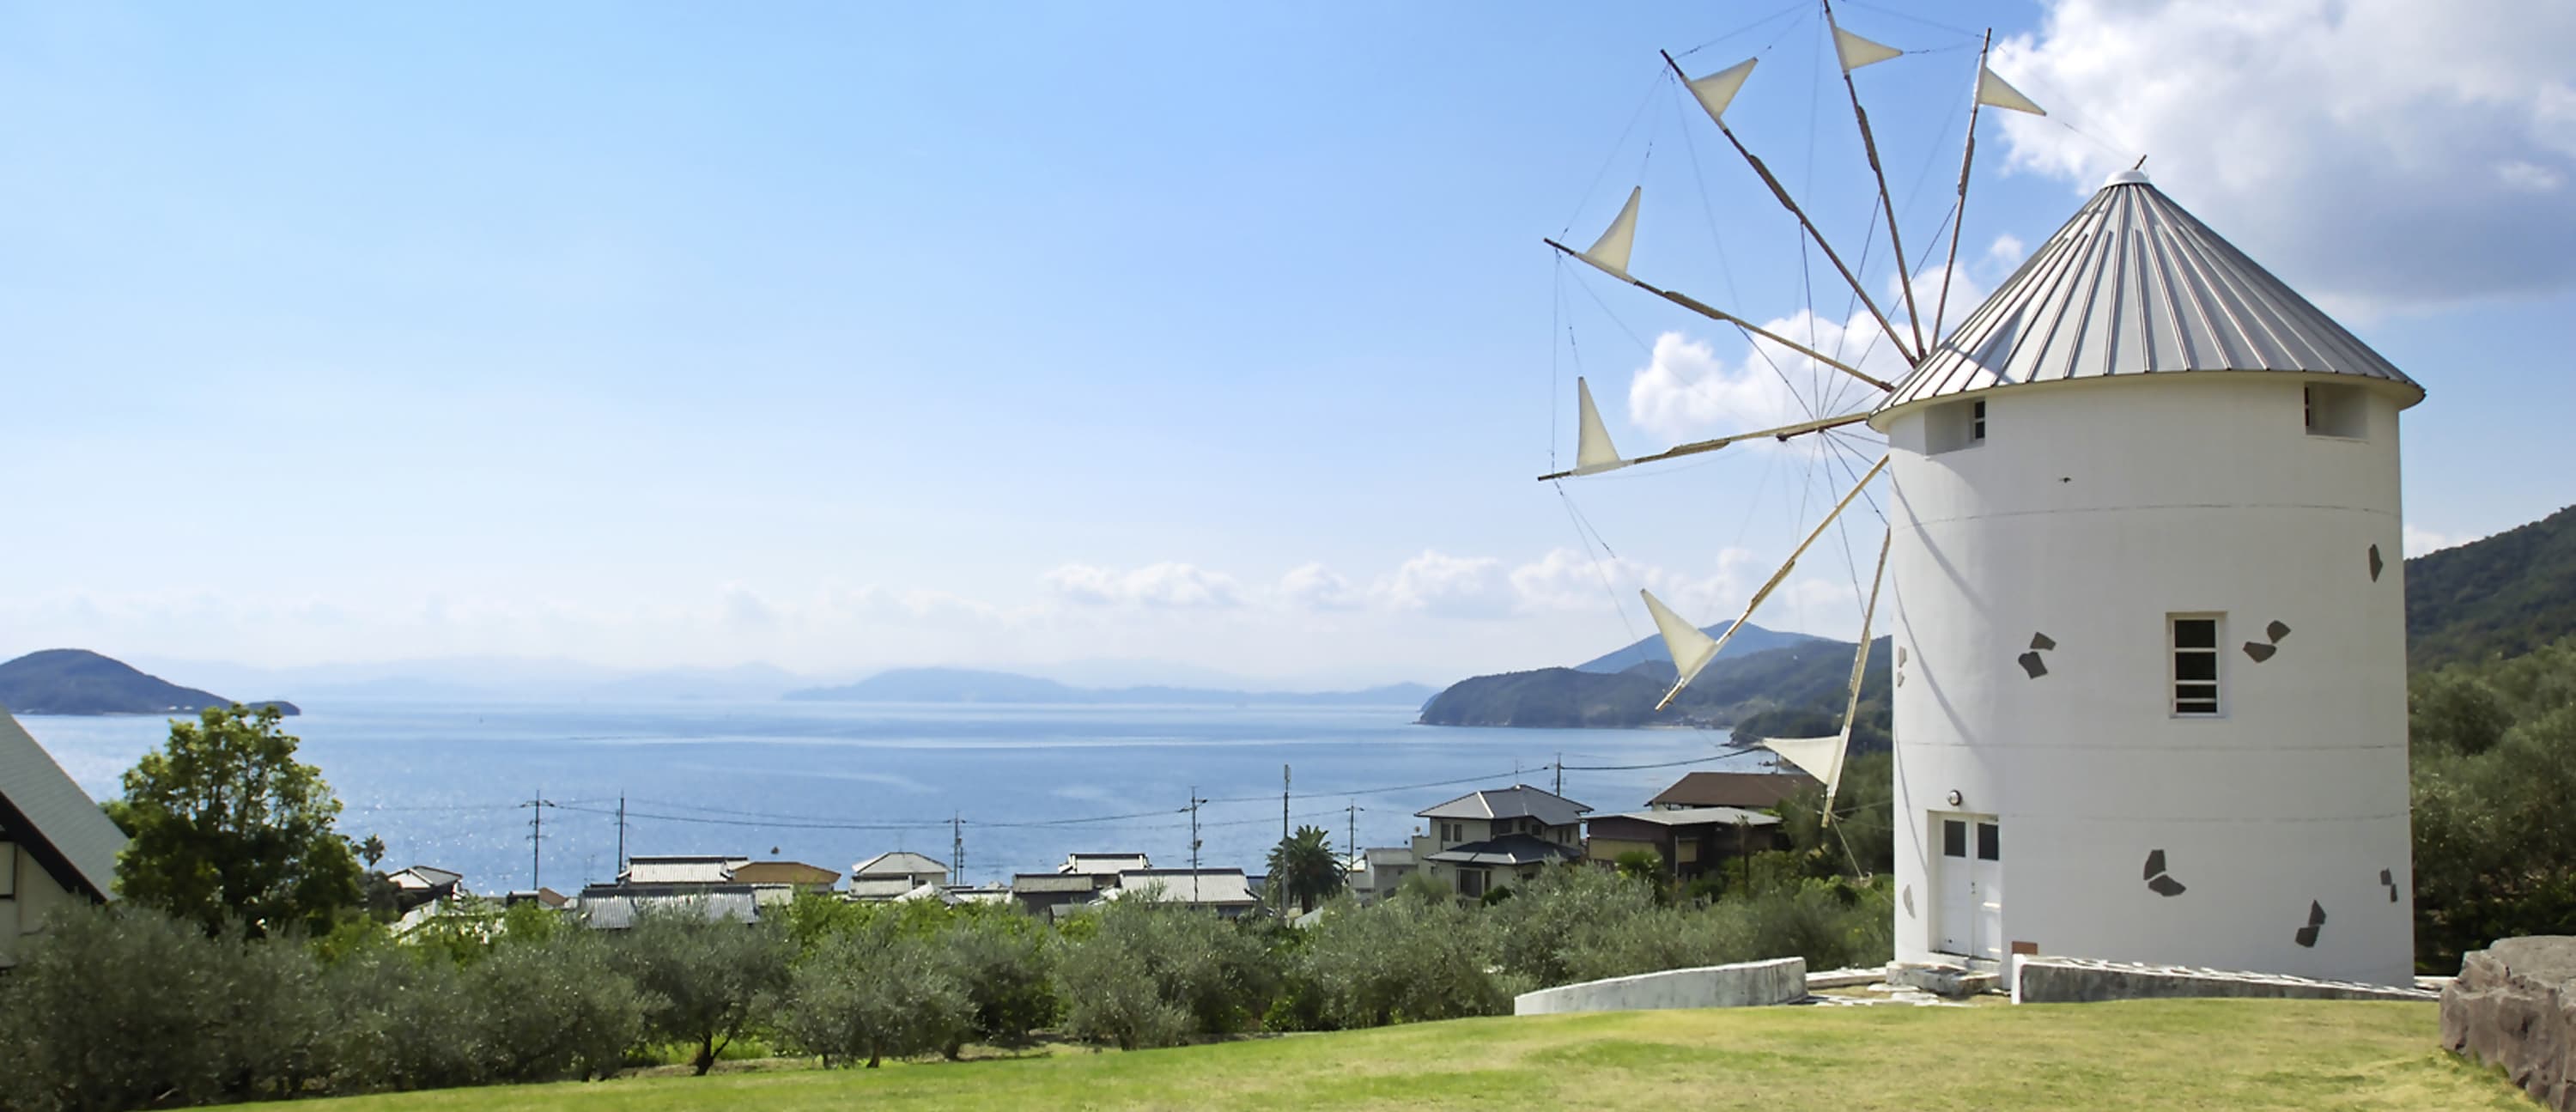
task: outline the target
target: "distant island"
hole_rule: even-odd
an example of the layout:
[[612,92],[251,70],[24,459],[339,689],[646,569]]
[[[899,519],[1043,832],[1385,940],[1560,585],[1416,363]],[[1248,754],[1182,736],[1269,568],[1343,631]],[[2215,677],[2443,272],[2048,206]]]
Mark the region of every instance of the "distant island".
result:
[[[78,649],[52,649],[31,653],[0,664],[0,706],[21,715],[193,714],[205,708],[231,706],[235,701],[206,691],[177,685],[95,652]],[[300,714],[299,708],[280,699],[248,703],[252,708],[275,707],[286,715]]]
[[[1666,710],[1654,709],[1677,675],[1659,637],[1649,638],[1580,665],[1474,677],[1442,690],[1425,707],[1418,721],[1426,725],[1567,728],[1622,728],[1689,725],[1731,729],[1739,739],[1824,735],[1840,729],[1855,644],[1748,625]],[[1854,733],[1854,748],[1864,751],[1885,746],[1888,739],[1889,639],[1877,638],[1863,683],[1860,722]],[[1726,622],[1705,629],[1712,636],[1724,635]]]
[[904,668],[885,671],[853,684],[789,691],[782,698],[795,701],[1025,704],[1130,704],[1221,706],[1270,705],[1327,706],[1420,706],[1436,692],[1428,685],[1405,683],[1344,692],[1258,692],[1155,686],[1085,689],[1041,678],[1002,672],[948,668]]

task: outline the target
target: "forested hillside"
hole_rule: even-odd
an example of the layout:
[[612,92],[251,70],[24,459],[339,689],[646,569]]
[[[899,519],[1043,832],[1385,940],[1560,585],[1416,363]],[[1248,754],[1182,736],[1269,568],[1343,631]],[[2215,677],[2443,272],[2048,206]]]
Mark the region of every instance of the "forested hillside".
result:
[[2576,506],[2539,521],[2454,548],[2406,561],[2406,599],[2410,666],[2419,672],[2457,661],[2516,656],[2576,632]]

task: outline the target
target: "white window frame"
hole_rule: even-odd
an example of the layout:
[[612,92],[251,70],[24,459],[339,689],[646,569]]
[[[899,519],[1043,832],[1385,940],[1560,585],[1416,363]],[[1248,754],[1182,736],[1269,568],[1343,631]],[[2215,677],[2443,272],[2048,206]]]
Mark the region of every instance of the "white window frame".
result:
[[[2176,612],[2167,614],[2165,652],[2168,669],[2165,689],[2169,717],[2181,719],[2225,718],[2227,709],[2227,687],[2224,646],[2226,641],[2226,615],[2222,612]],[[2180,646],[2178,633],[2180,624],[2188,621],[2207,621],[2211,623],[2212,641],[2207,648]],[[2180,660],[2186,654],[2205,654],[2211,659],[2211,674],[2208,680],[2184,679],[2180,674]],[[2181,685],[2207,683],[2213,690],[2209,700],[2191,699],[2193,703],[2208,702],[2211,709],[2185,709]]]

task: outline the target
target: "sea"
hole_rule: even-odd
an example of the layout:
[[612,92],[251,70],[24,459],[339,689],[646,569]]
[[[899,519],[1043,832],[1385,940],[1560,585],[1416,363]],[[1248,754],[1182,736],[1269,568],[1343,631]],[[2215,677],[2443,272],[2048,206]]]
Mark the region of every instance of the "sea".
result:
[[[1414,813],[1476,789],[1533,784],[1562,793],[1602,814],[1635,809],[1688,770],[1756,769],[1768,754],[1733,750],[1724,731],[1477,728],[1414,725],[1415,707],[1220,707],[759,702],[755,703],[353,703],[308,705],[285,725],[343,805],[338,828],[351,839],[382,838],[385,870],[425,864],[463,873],[468,889],[487,894],[542,885],[566,892],[616,876],[622,839],[625,854],[717,854],[801,861],[841,871],[884,850],[913,850],[945,863],[962,851],[965,882],[1006,882],[1012,873],[1053,871],[1070,852],[1142,853],[1157,867],[1182,867],[1197,863],[1258,873],[1281,831],[1283,770],[1289,823],[1326,829],[1333,847],[1402,845],[1422,824]],[[165,718],[27,716],[20,722],[95,799],[121,795],[120,775],[168,737]]]

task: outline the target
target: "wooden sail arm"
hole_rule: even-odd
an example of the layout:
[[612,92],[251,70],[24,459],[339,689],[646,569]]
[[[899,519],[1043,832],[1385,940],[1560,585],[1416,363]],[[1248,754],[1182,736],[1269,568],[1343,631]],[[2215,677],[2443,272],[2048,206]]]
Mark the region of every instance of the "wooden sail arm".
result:
[[[1828,259],[1910,365],[1919,363],[1924,354],[1910,346],[1870,295],[1864,285],[1834,249],[1763,161],[1753,154],[1732,131],[1721,116],[1711,114],[1722,134],[1755,171],[1779,202],[1794,215],[1807,235]],[[1690,80],[1668,52],[1663,57],[1671,69],[1687,86]]]
[[[1950,240],[1935,315],[1935,324],[1931,341],[1941,343],[1941,328],[1946,316],[1946,302],[1962,230],[1965,222],[1965,208],[1973,159],[1976,127],[1983,102],[1983,97],[1972,97],[1971,111],[1964,140],[1961,170],[1958,178],[1956,208],[1953,214]],[[1992,30],[1987,28],[1978,61],[1981,81],[1985,71],[1986,60],[1991,48]]]
[[1634,286],[1708,318],[1735,325],[1866,383],[1883,392],[1893,392],[1894,385],[1862,371],[1855,367],[1758,325],[1744,318],[1708,305],[1686,295],[1662,289],[1619,270],[1603,265],[1584,253],[1549,238],[1542,238],[1547,245]]
[[1891,249],[1907,311],[1915,349],[1920,353],[1927,350],[1909,269],[1903,248],[1897,219],[1870,123],[1860,100],[1849,60],[1840,53],[1844,36],[1828,0],[1821,3],[1829,30],[1835,40],[1841,73],[1864,145],[1864,150],[1875,179],[1890,233]]
[[[1735,443],[1769,437],[1784,441],[1795,437],[1861,422],[1867,418],[1867,412],[1807,421],[1768,429],[1758,430],[1684,444],[1650,455],[1619,461],[1618,467],[1663,461],[1718,450]],[[1576,476],[1580,469],[1570,469],[1539,476],[1538,481],[1550,481]]]
[[[1874,571],[1849,684],[1848,698],[1833,765],[1838,772],[1854,732],[1863,681],[1872,647],[1872,625],[1892,541],[1892,525],[1883,536],[1882,545]],[[1837,777],[1828,778],[1820,825],[1831,825],[1833,818],[1832,804],[1839,781]]]
[[[1705,655],[1702,661],[1713,660],[1774,590],[1782,583],[1804,553],[1845,509],[1887,465],[1890,457],[1882,456],[1831,509],[1749,601],[1743,612]],[[1676,684],[1655,706],[1658,711],[1665,709],[1697,674],[1694,670],[1678,675]]]

